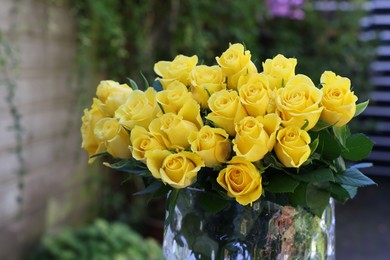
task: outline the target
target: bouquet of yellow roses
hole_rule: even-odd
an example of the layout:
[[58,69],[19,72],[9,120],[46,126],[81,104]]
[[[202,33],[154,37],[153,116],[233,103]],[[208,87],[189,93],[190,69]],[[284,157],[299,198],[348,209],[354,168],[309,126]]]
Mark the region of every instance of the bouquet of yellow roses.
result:
[[250,52],[241,44],[231,44],[229,48],[217,58],[217,66],[198,65],[198,56],[177,55],[173,61],[159,61],[153,66],[158,77],[151,87],[145,78],[143,89],[131,79],[129,85],[110,81],[102,81],[99,85],[91,108],[84,111],[81,130],[83,139],[82,146],[89,153],[91,163],[99,156],[107,154],[113,158],[103,164],[111,168],[142,176],[147,187],[141,193],[163,194],[169,191],[176,193],[187,187],[197,188],[214,198],[205,207],[214,210],[222,209],[226,201],[233,200],[242,205],[251,205],[261,197],[285,205],[301,206],[319,217],[328,204],[330,196],[343,203],[355,196],[358,187],[375,184],[372,180],[360,172],[359,168],[370,167],[369,162],[346,166],[344,160],[361,161],[371,152],[373,142],[363,134],[351,134],[346,124],[366,108],[368,101],[358,104],[349,79],[326,70],[316,84],[308,76],[294,73],[298,60],[279,55],[262,63],[261,73],[252,61]]

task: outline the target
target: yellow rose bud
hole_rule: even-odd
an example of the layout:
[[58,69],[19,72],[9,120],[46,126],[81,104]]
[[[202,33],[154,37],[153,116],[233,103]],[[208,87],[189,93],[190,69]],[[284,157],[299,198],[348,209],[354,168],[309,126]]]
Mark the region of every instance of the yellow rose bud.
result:
[[310,155],[311,151],[309,145],[311,141],[309,134],[305,131],[296,126],[289,126],[280,130],[277,135],[277,141],[275,145],[275,152],[278,158],[284,166],[289,167],[293,167],[297,168],[307,161]]
[[238,89],[241,102],[249,115],[256,117],[257,116],[261,116],[266,114],[270,99],[268,88],[269,85],[267,77],[263,74],[253,73],[255,74],[250,74],[240,77],[238,85]]
[[216,57],[216,59],[218,63],[221,67],[224,75],[227,76],[231,76],[242,70],[242,68],[246,66],[250,61],[251,57],[250,51],[249,50],[245,50],[244,46],[241,44],[236,43],[236,44],[229,45],[231,46],[220,56],[222,57]]
[[244,206],[250,204],[255,201],[259,199],[262,194],[262,179],[261,174],[257,168],[250,162],[243,158],[237,157],[233,157],[231,161],[229,161],[227,166],[218,173],[217,181],[227,192],[228,196],[233,197],[239,203]]
[[131,144],[130,149],[132,153],[133,158],[140,161],[144,162],[146,161],[145,154],[146,151],[154,150],[158,149],[162,150],[167,148],[163,142],[156,137],[154,136],[144,128],[139,126],[135,126],[132,130],[130,136]]
[[248,74],[255,74],[257,73],[257,69],[253,62],[251,60],[247,65],[242,68],[241,71],[240,71],[233,75],[227,77],[227,83],[228,81],[227,87],[230,89],[237,89],[239,79],[244,75]]
[[167,147],[171,149],[182,150],[189,147],[190,145],[188,138],[189,133],[199,131],[199,128],[192,122],[184,119],[183,116],[172,113],[167,113],[152,121],[149,127],[151,134],[157,137],[164,142]]
[[297,64],[297,60],[294,58],[287,58],[280,54],[272,59],[267,59],[262,65],[264,74],[268,77],[270,90],[282,88],[281,87],[285,84],[295,75],[295,68]]
[[180,82],[175,80],[175,81],[171,82],[164,90],[157,92],[156,97],[157,101],[162,107],[165,113],[170,113],[168,112],[177,113],[183,107],[185,103],[190,101],[191,99],[192,101],[192,93],[188,92],[187,88],[184,84]]
[[294,125],[302,127],[306,124],[305,130],[307,131],[314,127],[318,121],[323,109],[320,103],[322,98],[322,94],[321,90],[317,89],[311,79],[304,75],[296,75],[289,80],[284,88],[278,89],[276,93],[275,101],[278,112],[279,112],[285,126]]
[[115,117],[119,119],[119,123],[123,126],[129,130],[133,129],[137,125],[142,127],[147,128],[152,120],[156,117],[159,112],[161,112],[159,107],[156,101],[156,92],[153,88],[149,88],[144,92],[138,90],[132,91],[129,96],[127,100],[124,104],[119,107],[115,113]]
[[228,88],[232,89],[236,89],[238,81],[240,76],[245,74],[249,72],[250,73],[256,73],[257,71],[256,67],[251,60],[251,55],[249,50],[245,50],[244,46],[241,44],[233,44],[219,57],[215,57],[218,63],[222,69],[223,75],[228,78]]
[[249,161],[253,162],[261,160],[265,155],[273,149],[275,142],[276,132],[279,128],[281,120],[276,114],[269,114],[264,117],[260,116],[256,118],[249,116],[242,119],[236,126],[236,136],[233,142],[233,149],[236,153],[237,156],[242,157]]
[[182,82],[186,86],[190,86],[190,74],[192,70],[196,65],[198,61],[198,57],[195,55],[191,57],[186,56],[182,55],[179,55],[175,57],[173,61],[161,61],[157,62],[154,66],[154,70],[156,74],[162,77],[161,82],[169,82],[175,80]]
[[[89,110],[87,109],[84,110],[84,114],[82,118],[81,135],[82,133],[82,142],[81,147],[87,151],[89,156],[90,157],[94,155],[105,151],[105,147],[101,146],[99,140],[95,137],[94,132],[95,124],[104,117],[102,113],[98,108],[98,103],[100,103],[99,99],[94,98],[93,104]],[[89,157],[88,163],[92,163],[96,158],[90,158]]]
[[199,155],[205,163],[205,166],[212,168],[225,162],[230,156],[231,151],[231,147],[229,141],[229,136],[226,131],[220,128],[212,128],[209,126],[205,126],[198,131],[200,132],[193,132],[189,135],[188,139],[191,145],[191,150],[195,153]]
[[126,131],[119,123],[117,119],[113,118],[104,118],[99,120],[96,125],[94,130],[94,134],[99,141],[105,145],[107,152],[115,158],[120,158],[125,159],[130,157],[131,155],[129,148],[130,143],[130,139],[129,135]]
[[213,94],[208,101],[209,108],[212,112],[207,115],[206,118],[214,122],[216,126],[225,129],[230,136],[235,136],[235,124],[239,122],[243,118],[248,115],[245,109],[241,103],[237,92],[232,90],[222,90]]
[[203,121],[200,112],[200,105],[193,99],[191,99],[186,102],[177,114],[183,117],[183,119],[191,122],[195,124],[199,130],[202,126],[203,128]]
[[344,77],[339,76],[334,73],[330,71],[325,71],[321,77],[322,91],[323,95],[322,102],[324,109],[321,115],[321,119],[325,121],[331,125],[342,126],[348,123],[353,117],[356,111],[356,102],[358,98],[354,94],[354,92],[350,90],[351,83],[349,79]]
[[113,117],[115,112],[119,106],[123,104],[127,99],[132,90],[126,83],[121,85],[117,82],[109,80],[105,81],[101,81],[97,88],[96,94],[101,102],[98,107],[102,112],[105,116]]
[[197,174],[200,169],[205,165],[201,158],[197,154],[190,152],[183,151],[178,153],[172,153],[166,150],[152,150],[146,152],[146,163],[148,168],[154,177],[158,179],[161,179],[163,183],[171,186],[178,189],[184,188],[190,186],[196,179]]
[[191,87],[191,91],[196,101],[200,104],[202,108],[208,108],[207,102],[210,96],[214,93],[221,90],[226,88],[226,84],[224,83],[225,79],[222,73],[222,69],[218,66],[212,66],[200,65],[195,67],[192,71],[190,75]]

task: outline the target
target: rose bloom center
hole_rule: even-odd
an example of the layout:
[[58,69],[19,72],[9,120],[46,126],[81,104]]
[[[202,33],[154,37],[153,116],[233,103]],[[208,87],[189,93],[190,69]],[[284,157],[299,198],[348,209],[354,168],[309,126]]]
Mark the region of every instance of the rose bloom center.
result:
[[144,150],[148,150],[147,149],[149,146],[151,142],[150,139],[146,138],[144,139],[143,139],[141,143],[140,148]]
[[217,102],[217,106],[222,106],[222,107],[229,103],[229,99],[224,97],[222,97],[218,99]]

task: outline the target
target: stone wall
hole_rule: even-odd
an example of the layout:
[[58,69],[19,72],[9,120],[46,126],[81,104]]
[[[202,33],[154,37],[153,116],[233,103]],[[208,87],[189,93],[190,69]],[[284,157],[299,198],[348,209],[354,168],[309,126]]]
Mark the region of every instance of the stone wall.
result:
[[[78,225],[96,214],[97,192],[95,169],[87,169],[85,153],[80,149],[80,107],[77,96],[79,89],[76,83],[76,43],[75,26],[70,9],[66,1],[32,0],[0,0],[0,81],[0,229],[0,259],[19,259],[28,254],[44,233],[53,231],[65,225]],[[12,56],[6,53],[8,44],[12,50]],[[24,130],[11,129],[12,127],[19,124]],[[18,114],[22,115],[20,119],[16,118]],[[18,140],[17,133],[21,134]],[[12,65],[15,60],[17,65]]]

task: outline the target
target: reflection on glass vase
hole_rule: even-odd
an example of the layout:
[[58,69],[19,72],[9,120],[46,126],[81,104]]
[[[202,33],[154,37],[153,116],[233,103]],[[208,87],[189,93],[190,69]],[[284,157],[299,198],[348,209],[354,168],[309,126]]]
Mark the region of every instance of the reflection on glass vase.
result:
[[[216,213],[212,213],[203,209],[201,201],[202,191],[187,188],[180,191],[176,198],[176,204],[167,211],[166,215],[163,248],[163,255],[165,260],[202,259],[327,259],[335,259],[335,243],[334,230],[335,226],[334,203],[332,199],[321,218],[317,217],[301,208],[296,208],[289,206],[282,206],[261,199],[253,203],[252,207],[248,206],[244,207],[234,201],[229,202],[227,207]],[[172,193],[168,195],[168,200],[172,200]]]

